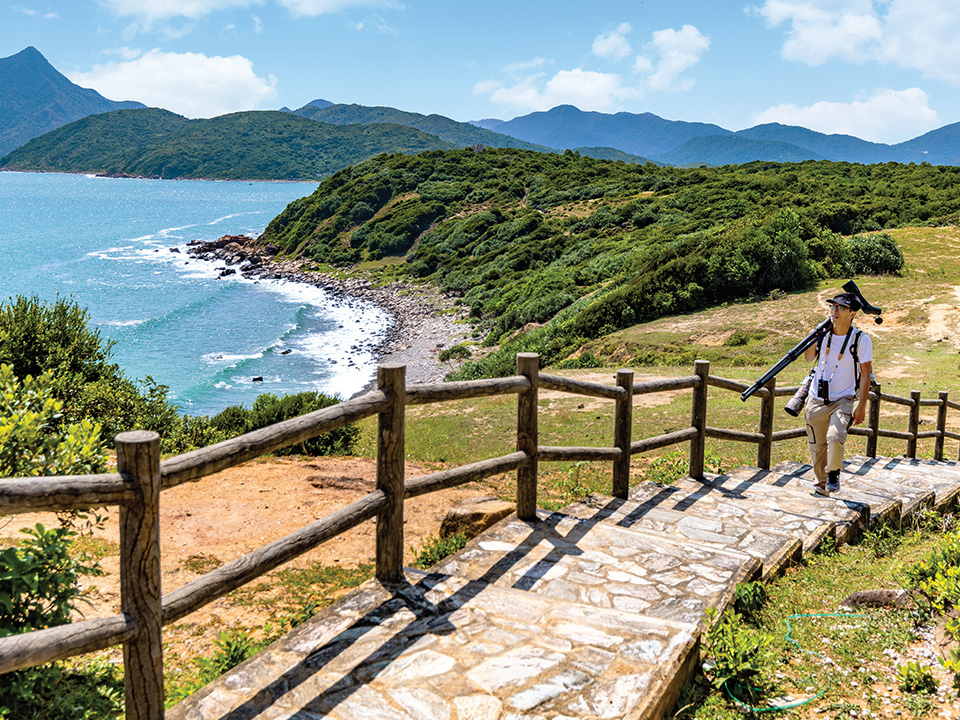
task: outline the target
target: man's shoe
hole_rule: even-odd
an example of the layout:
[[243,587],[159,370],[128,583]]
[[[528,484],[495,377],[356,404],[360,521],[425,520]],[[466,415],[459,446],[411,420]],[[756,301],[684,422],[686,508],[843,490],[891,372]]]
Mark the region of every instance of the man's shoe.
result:
[[821,496],[828,497],[830,496],[829,489],[830,488],[818,485],[814,485],[814,493]]
[[826,490],[829,492],[836,492],[840,490],[839,477],[840,471],[838,470],[828,472],[828,476],[826,484]]

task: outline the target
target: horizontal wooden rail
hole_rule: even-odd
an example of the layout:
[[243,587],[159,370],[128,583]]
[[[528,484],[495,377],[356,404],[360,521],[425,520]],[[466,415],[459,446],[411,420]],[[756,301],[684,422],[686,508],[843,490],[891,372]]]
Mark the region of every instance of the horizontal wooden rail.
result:
[[891,430],[881,428],[877,430],[877,436],[904,440],[909,440],[914,439],[913,434],[908,432]]
[[132,637],[135,631],[133,621],[122,615],[114,615],[109,617],[85,621],[27,633],[0,638],[0,674],[6,673],[68,658],[81,654],[105,649],[125,642]]
[[960,433],[957,433],[952,431],[946,430],[948,431],[944,431],[945,438],[946,437],[956,440],[960,440]]
[[[874,436],[874,430],[868,427],[857,426],[853,426],[848,429],[848,434],[851,435],[860,436],[869,438]],[[804,434],[806,434],[805,428],[803,430]]]
[[284,537],[272,542],[218,568],[163,596],[163,625],[169,624],[183,617],[282,564],[312,549],[323,542],[352,528],[378,515],[388,504],[384,491],[375,490],[340,509]]
[[0,478],[0,514],[14,514],[45,511],[83,510],[92,507],[119,505],[133,500],[135,495],[133,490],[118,473],[106,474],[51,477]]
[[916,439],[926,439],[939,437],[940,433],[934,429],[930,431],[924,431],[916,433]]
[[745,431],[725,429],[707,426],[706,431],[706,435],[710,438],[759,444],[765,439],[763,434],[759,433]]
[[777,442],[786,440],[799,438],[807,436],[807,432],[805,427],[799,427],[779,431],[775,431],[772,435],[772,441]]
[[623,453],[619,448],[611,447],[571,447],[541,446],[538,451],[538,457],[540,461],[616,461],[622,459]]
[[[710,375],[708,378],[708,383],[710,386],[741,393],[751,387],[750,385],[718,376]],[[765,387],[761,387],[753,393],[760,398],[765,398],[770,396],[770,390]]]
[[665,434],[632,442],[630,446],[630,451],[632,455],[658,449],[691,440],[696,437],[698,433],[697,428],[691,427],[685,429]]
[[530,387],[529,379],[519,376],[510,377],[450,382],[435,384],[419,384],[411,385],[406,388],[407,405],[435,403],[522,392]]
[[570,393],[615,400],[625,397],[626,392],[623,388],[616,386],[610,386],[548,374],[540,374],[539,379],[541,388]]
[[934,398],[928,399],[920,399],[918,405],[921,407],[940,407],[943,403],[940,399]]
[[451,469],[437,472],[411,479],[405,483],[405,498],[416,497],[436,491],[458,486],[466,483],[480,480],[500,474],[513,471],[528,464],[530,460],[526,453],[516,452],[508,455],[477,462]]
[[388,400],[382,391],[374,391],[359,397],[288,420],[203,448],[168,459],[161,463],[162,489],[168,489],[292,445],[296,444],[378,413],[387,407]]
[[678,390],[694,388],[699,386],[701,381],[698,376],[694,375],[677,378],[657,379],[633,384],[633,395],[639,395],[660,392]]
[[885,402],[891,402],[895,404],[906,406],[913,406],[913,402],[911,399],[880,392],[880,399]]

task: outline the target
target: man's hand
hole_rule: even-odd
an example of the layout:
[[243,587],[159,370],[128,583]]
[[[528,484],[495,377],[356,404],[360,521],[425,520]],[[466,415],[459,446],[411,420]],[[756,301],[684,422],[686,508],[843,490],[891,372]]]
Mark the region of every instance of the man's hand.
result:
[[852,425],[859,425],[864,421],[866,413],[866,407],[862,404],[858,404],[854,410],[852,416]]

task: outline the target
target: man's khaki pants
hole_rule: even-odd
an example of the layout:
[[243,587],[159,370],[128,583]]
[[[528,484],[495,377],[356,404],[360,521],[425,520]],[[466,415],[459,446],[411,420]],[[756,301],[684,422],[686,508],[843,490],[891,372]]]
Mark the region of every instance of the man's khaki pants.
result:
[[825,405],[820,399],[810,395],[805,406],[805,416],[811,461],[817,481],[817,486],[824,487],[828,472],[841,469],[845,443],[847,432],[852,420],[853,399],[849,397],[841,398]]

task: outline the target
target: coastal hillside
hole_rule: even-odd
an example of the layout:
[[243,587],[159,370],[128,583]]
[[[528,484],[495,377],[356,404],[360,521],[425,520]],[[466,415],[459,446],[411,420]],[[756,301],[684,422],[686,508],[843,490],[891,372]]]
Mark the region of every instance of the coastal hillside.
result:
[[142,103],[129,101],[119,102],[105,98],[94,90],[77,86],[54,68],[36,48],[28,47],[17,54],[0,59],[0,157],[33,138],[89,115],[127,108],[144,108]]
[[279,254],[336,266],[384,267],[381,272],[428,280],[463,301],[486,336],[484,344],[501,350],[462,368],[463,377],[509,372],[515,351],[539,351],[547,362],[589,363],[579,352],[586,341],[644,321],[750,297],[811,287],[822,278],[901,271],[903,260],[897,244],[882,230],[909,224],[955,224],[960,218],[960,199],[955,192],[960,173],[958,168],[888,164],[867,166],[825,162],[755,163],[728,168],[684,169],[598,160],[567,151],[561,155],[490,149],[423,153],[417,156],[382,156],[341,171],[322,182],[313,195],[293,202],[267,226],[260,242],[277,247]]
[[412,153],[454,147],[417,129],[391,124],[338,126],[321,123],[280,111],[249,111],[205,119],[191,120],[161,109],[121,110],[87,117],[36,138],[0,160],[0,168],[8,170],[93,173],[142,177],[281,180],[315,180],[349,165],[382,153]]
[[389,107],[371,107],[354,104],[332,104],[321,108],[312,103],[295,111],[295,114],[321,122],[337,125],[389,123],[410,127],[435,136],[458,147],[465,147],[480,144],[496,148],[515,148],[549,152],[552,148],[528,142],[435,114],[427,115],[404,111]]

